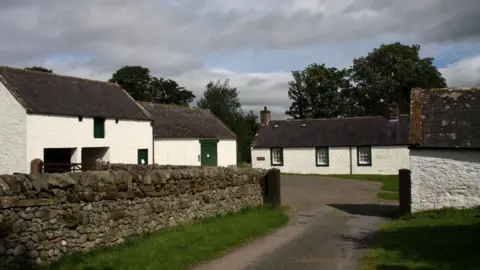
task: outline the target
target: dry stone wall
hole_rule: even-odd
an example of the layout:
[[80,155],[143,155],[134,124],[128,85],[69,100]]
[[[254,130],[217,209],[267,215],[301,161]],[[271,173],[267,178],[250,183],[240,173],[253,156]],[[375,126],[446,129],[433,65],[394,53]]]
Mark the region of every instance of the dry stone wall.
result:
[[7,269],[16,265],[31,265],[55,260],[67,252],[78,251],[85,251],[93,247],[111,245],[121,243],[128,237],[177,225],[200,218],[236,211],[250,205],[260,205],[263,201],[260,183],[268,171],[257,169],[242,169],[211,167],[153,170],[150,167],[136,170],[115,170],[54,174],[31,174],[0,175],[0,269]]

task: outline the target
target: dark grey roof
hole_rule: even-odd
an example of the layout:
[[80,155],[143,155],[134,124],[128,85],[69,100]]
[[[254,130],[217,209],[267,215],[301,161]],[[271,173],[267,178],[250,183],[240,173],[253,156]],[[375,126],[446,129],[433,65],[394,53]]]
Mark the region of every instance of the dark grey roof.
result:
[[28,71],[26,70],[0,66],[0,83],[4,84],[7,88],[24,107],[28,113],[39,114],[73,116],[96,117],[144,120],[151,120],[151,117],[136,103],[132,97],[117,84],[72,77],[36,71]]
[[258,134],[254,142],[253,148],[262,148],[281,147],[285,148],[302,147],[330,147],[353,146],[375,146],[404,145],[408,145],[408,131],[409,119],[408,115],[400,115],[397,120],[390,120],[384,116],[358,117],[326,119],[298,120],[293,120],[271,121],[266,125],[260,127]]
[[182,106],[143,102],[138,102],[154,117],[155,135],[156,138],[186,138],[237,139],[236,135],[231,131],[214,115],[209,111],[196,108],[182,107]]
[[410,134],[410,144],[414,147],[447,148],[480,148],[480,87],[469,87],[467,88],[422,89],[413,89],[411,93],[411,98],[410,115],[411,119]]

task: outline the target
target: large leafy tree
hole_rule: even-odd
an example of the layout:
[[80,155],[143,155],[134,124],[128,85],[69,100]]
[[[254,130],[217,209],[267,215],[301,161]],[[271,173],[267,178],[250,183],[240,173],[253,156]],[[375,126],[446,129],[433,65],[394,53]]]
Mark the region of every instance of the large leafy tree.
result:
[[420,45],[404,45],[400,43],[391,43],[393,44],[382,45],[363,57],[354,59],[353,64],[349,69],[341,70],[316,64],[309,65],[304,70],[292,72],[293,80],[289,82],[289,96],[292,101],[292,105],[286,113],[296,119],[350,116],[381,115],[386,113],[390,104],[395,103],[399,104],[401,113],[409,113],[410,90],[415,87],[428,88],[437,88],[446,87],[445,79],[433,64],[434,58],[421,58],[419,54]]
[[135,100],[167,104],[174,104],[187,106],[194,100],[195,96],[192,92],[187,90],[183,87],[179,86],[178,83],[170,79],[158,78],[150,75],[150,69],[139,66],[124,66],[115,72],[109,81],[117,83],[123,87]]
[[365,115],[379,115],[385,113],[389,104],[394,103],[399,103],[401,112],[409,112],[410,93],[411,89],[416,87],[427,88],[433,88],[446,87],[446,81],[433,63],[434,58],[421,58],[419,54],[420,49],[420,45],[405,45],[398,43],[382,45],[363,57],[358,58],[353,61],[353,65],[350,70],[351,78],[352,82],[355,87],[354,91],[359,91],[355,94],[358,104],[361,109],[360,114]]
[[31,67],[26,67],[25,70],[38,71],[48,73],[53,73],[53,70],[48,69],[40,66],[33,66]]
[[197,102],[197,106],[200,108],[209,110],[215,115],[224,123],[228,126],[231,126],[243,113],[238,95],[238,91],[236,87],[231,86],[228,79],[223,82],[219,80],[215,81],[211,81],[206,85],[206,89],[203,94],[203,97]]
[[202,98],[197,102],[197,106],[200,108],[209,110],[216,116],[229,128],[237,135],[238,141],[237,140],[238,145],[239,161],[250,162],[251,160],[250,145],[258,128],[257,119],[258,117],[251,111],[246,114],[243,112],[239,98],[237,88],[231,86],[228,79],[223,82],[219,80],[215,81],[210,81],[207,85]]
[[293,80],[288,83],[289,87],[288,96],[293,101],[289,109],[286,113],[295,119],[316,118],[327,118],[336,117],[343,114],[342,102],[340,101],[342,88],[348,88],[348,82],[346,79],[347,71],[334,68],[327,67],[323,64],[311,64],[303,70],[292,71]]

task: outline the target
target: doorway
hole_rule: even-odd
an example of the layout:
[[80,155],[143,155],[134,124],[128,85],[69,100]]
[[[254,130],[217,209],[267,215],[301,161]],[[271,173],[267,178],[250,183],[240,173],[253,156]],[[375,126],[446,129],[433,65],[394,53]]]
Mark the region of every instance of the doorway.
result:
[[200,141],[201,147],[201,166],[217,166],[218,160],[217,154],[217,150],[218,140],[202,140]]
[[72,156],[76,149],[74,148],[44,148],[43,155],[43,163],[44,161],[43,169],[44,173],[59,173],[70,172],[72,169],[72,163],[71,165]]
[[143,165],[147,165],[148,163],[148,149],[138,149],[137,160],[138,160],[138,164]]

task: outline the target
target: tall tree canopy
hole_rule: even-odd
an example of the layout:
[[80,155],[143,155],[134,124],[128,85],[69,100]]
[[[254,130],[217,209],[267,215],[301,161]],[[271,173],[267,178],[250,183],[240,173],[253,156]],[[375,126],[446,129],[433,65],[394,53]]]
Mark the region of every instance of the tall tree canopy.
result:
[[420,45],[414,45],[408,46],[397,42],[392,44],[382,45],[365,56],[354,60],[351,69],[351,78],[356,90],[360,92],[358,96],[358,101],[363,110],[362,115],[375,115],[382,114],[387,108],[388,104],[394,103],[398,103],[402,112],[409,112],[410,93],[411,89],[416,87],[427,88],[435,88],[446,87],[446,82],[439,71],[433,64],[434,58],[421,58],[419,55]]
[[33,66],[31,67],[26,67],[25,70],[40,71],[40,72],[51,73],[54,71],[40,66]]
[[150,69],[139,66],[125,66],[114,72],[109,82],[115,82],[122,86],[135,100],[167,104],[174,104],[188,106],[188,104],[194,100],[195,96],[192,92],[187,90],[183,87],[181,87],[174,81],[170,79],[158,78],[150,75]]
[[209,110],[215,115],[224,123],[228,126],[233,124],[235,120],[243,114],[243,113],[238,95],[238,91],[237,88],[231,86],[227,78],[223,83],[219,80],[215,81],[211,81],[206,85],[206,89],[203,94],[203,97],[197,102],[197,106],[200,108]]
[[406,114],[409,110],[410,94],[411,89],[416,87],[429,88],[446,87],[446,82],[441,74],[433,64],[434,58],[423,58],[419,57],[420,45],[405,45],[398,43],[383,45],[364,56],[353,60],[353,65],[349,69],[339,70],[335,68],[328,68],[323,65],[314,64],[307,66],[303,71],[292,71],[293,80],[289,82],[289,97],[292,101],[292,105],[286,113],[294,118],[322,118],[346,116],[382,115],[387,112],[389,104],[396,103],[400,105],[400,111]]
[[251,111],[246,114],[243,112],[239,98],[237,88],[231,86],[228,79],[223,82],[219,80],[215,81],[211,81],[206,85],[206,89],[201,99],[197,102],[197,106],[200,108],[209,110],[216,116],[229,128],[237,135],[238,139],[237,144],[239,156],[238,161],[251,162],[251,157],[250,146],[256,133],[258,128],[257,119],[258,117]]
[[341,114],[340,101],[340,90],[348,87],[348,82],[345,78],[346,74],[346,70],[339,70],[335,68],[329,68],[324,65],[311,64],[302,71],[292,71],[293,80],[289,82],[289,89],[288,94],[289,98],[293,100],[292,104],[286,114],[291,116],[295,119],[316,118],[326,118],[335,117]]

